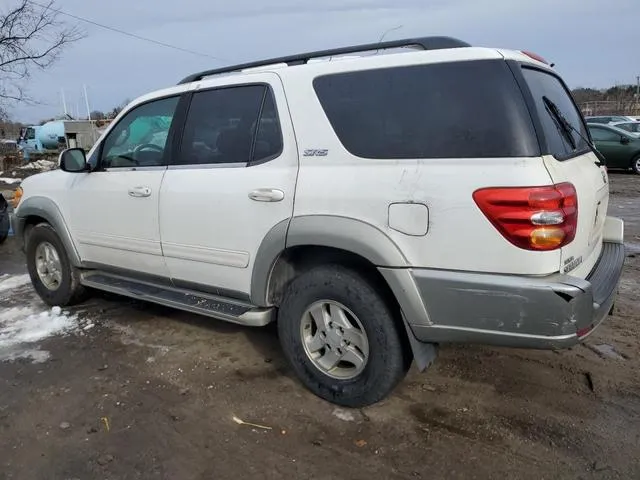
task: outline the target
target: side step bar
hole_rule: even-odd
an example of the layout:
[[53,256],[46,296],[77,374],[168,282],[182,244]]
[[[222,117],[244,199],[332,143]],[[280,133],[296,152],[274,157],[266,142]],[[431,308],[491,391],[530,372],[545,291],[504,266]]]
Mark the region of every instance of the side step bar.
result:
[[161,285],[100,271],[90,271],[82,273],[81,278],[82,285],[93,288],[186,311],[211,317],[220,320],[248,326],[265,326],[274,319],[274,308],[261,308],[241,301],[229,299],[204,293]]

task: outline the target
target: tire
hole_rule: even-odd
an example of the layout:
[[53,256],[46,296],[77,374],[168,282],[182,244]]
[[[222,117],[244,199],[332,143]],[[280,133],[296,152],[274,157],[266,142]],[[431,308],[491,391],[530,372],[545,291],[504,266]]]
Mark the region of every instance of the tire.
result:
[[[40,298],[48,305],[64,307],[76,304],[84,300],[87,296],[87,290],[80,283],[80,272],[72,266],[62,242],[56,232],[49,224],[41,223],[30,229],[26,247],[27,268],[33,285]],[[54,282],[49,282],[49,286],[42,280],[50,275],[40,275],[37,265],[38,258],[43,258],[42,251],[39,247],[44,249],[53,248],[58,259],[59,268],[55,269],[59,278]]]
[[[278,332],[284,354],[292,368],[305,386],[317,396],[337,405],[358,408],[373,404],[385,398],[405,376],[411,364],[412,359],[398,312],[394,311],[374,287],[355,271],[336,265],[326,265],[313,268],[293,280],[285,291],[278,315]],[[327,317],[317,312],[334,313],[334,307],[342,308],[352,326],[360,325],[366,336],[366,342],[361,342],[361,336],[353,334],[356,330],[340,334],[327,324],[323,341],[333,343],[314,353],[306,352],[315,349],[314,339],[323,338],[320,328],[309,327],[314,318]],[[364,350],[368,351],[366,363],[358,368],[335,368],[329,372],[316,364],[332,352],[344,353],[347,349],[352,358],[364,358]],[[345,347],[338,347],[335,338],[346,340],[350,345]],[[305,314],[314,305],[315,316]],[[330,318],[345,319],[343,315],[334,315]],[[364,348],[354,347],[357,343],[364,344]],[[320,359],[312,360],[313,355],[320,355]],[[353,344],[346,339],[358,339]],[[348,366],[348,361],[337,364]]]
[[637,174],[640,174],[640,155],[638,155],[632,160],[631,165],[632,170]]

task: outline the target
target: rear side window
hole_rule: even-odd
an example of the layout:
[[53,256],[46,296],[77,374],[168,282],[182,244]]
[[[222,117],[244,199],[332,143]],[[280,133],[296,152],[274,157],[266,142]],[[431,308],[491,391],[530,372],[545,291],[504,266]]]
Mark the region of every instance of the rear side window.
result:
[[[546,144],[545,154],[550,154],[559,159],[565,159],[590,150],[589,146],[583,138],[587,138],[587,133],[580,113],[567,90],[560,80],[552,74],[535,69],[523,67],[522,71],[533,97],[538,117],[541,123]],[[545,97],[557,106],[560,113],[572,128],[570,132],[565,132],[565,127],[549,112]]]
[[513,75],[504,61],[493,60],[434,64],[351,72],[324,76],[314,79],[314,88],[322,106],[338,138],[351,154],[364,158],[383,159],[522,157],[539,155],[539,149],[530,115]]

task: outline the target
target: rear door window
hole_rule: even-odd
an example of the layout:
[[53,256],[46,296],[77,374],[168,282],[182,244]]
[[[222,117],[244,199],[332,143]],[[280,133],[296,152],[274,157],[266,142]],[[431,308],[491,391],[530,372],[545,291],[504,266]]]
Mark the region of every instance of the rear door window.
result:
[[374,159],[523,157],[539,155],[539,148],[530,116],[521,92],[506,62],[499,60],[477,60],[462,62],[430,64],[332,74],[315,78],[313,85],[322,106],[337,136],[347,150],[355,156]]
[[[522,71],[533,97],[537,116],[541,122],[546,146],[543,153],[552,155],[558,159],[566,159],[590,150],[588,144],[582,137],[587,138],[586,128],[581,115],[574,103],[568,91],[560,80],[552,74],[532,68],[523,67]],[[563,132],[563,126],[548,111],[544,101],[545,97],[555,104],[562,115],[566,120],[573,130],[567,133]]]
[[283,149],[282,136],[272,91],[267,85],[242,85],[201,91],[194,93],[186,119],[179,157],[175,163],[183,165],[222,164],[251,164],[260,163],[277,157]]

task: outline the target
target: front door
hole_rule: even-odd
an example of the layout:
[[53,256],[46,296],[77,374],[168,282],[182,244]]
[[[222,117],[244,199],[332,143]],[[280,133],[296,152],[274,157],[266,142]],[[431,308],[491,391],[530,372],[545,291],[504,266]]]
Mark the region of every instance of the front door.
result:
[[173,282],[178,286],[208,289],[221,294],[243,298],[250,293],[251,273],[257,251],[263,239],[274,226],[292,217],[298,157],[283,89],[278,76],[268,73],[251,76],[256,83],[227,85],[194,91],[185,124],[179,155],[169,167],[162,186],[160,200],[160,226],[163,251]]
[[631,152],[628,146],[628,137],[624,134],[619,133],[609,128],[592,125],[588,128],[598,151],[605,157],[608,167],[615,168],[628,168],[630,165]]
[[104,267],[112,267],[159,276],[168,277],[160,242],[158,211],[159,194],[171,149],[169,138],[174,115],[180,96],[174,96],[148,102],[135,107],[120,119],[90,156],[90,163],[95,163],[95,169],[90,173],[78,175],[69,192],[71,214],[69,219],[71,232],[77,244],[82,261]]

